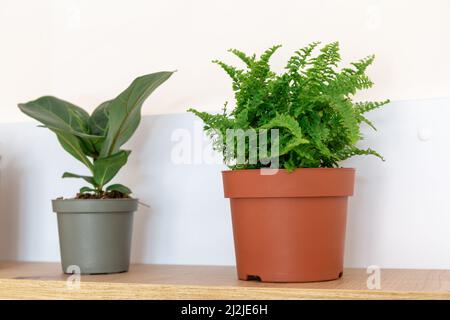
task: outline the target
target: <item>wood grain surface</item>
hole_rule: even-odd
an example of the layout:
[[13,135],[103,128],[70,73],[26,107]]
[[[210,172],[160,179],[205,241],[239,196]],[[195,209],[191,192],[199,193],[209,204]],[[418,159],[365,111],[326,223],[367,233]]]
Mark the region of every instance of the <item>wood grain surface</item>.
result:
[[307,283],[262,283],[254,281],[237,281],[235,267],[207,266],[143,265],[132,265],[128,273],[105,275],[90,275],[82,276],[78,287],[76,282],[68,281],[69,276],[62,273],[60,265],[56,263],[0,262],[0,299],[284,299],[450,299],[450,270],[425,270],[381,269],[381,288],[377,290],[369,290],[366,283],[368,276],[365,269],[346,269],[342,278],[334,281]]

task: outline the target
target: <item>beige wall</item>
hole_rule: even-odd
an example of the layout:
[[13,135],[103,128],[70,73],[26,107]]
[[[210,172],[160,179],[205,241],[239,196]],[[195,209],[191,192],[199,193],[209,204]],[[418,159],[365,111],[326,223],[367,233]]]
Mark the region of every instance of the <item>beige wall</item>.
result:
[[0,0],[0,122],[26,120],[16,109],[16,104],[46,94],[55,95],[89,109],[114,96],[137,75],[165,69],[178,71],[147,103],[144,113],[182,112],[188,107],[193,106],[205,109],[219,109],[225,100],[231,97],[230,84],[225,75],[209,61],[215,58],[236,61],[225,51],[232,46],[250,52],[259,52],[273,44],[280,43],[285,45],[274,60],[274,67],[280,67],[293,50],[312,41],[340,41],[346,62],[375,52],[377,59],[370,72],[376,85],[371,91],[363,94],[361,98],[389,98],[393,100],[414,99],[450,96],[450,0],[444,0],[277,0],[220,0],[155,0],[151,1],[131,0],[126,1],[100,0]]

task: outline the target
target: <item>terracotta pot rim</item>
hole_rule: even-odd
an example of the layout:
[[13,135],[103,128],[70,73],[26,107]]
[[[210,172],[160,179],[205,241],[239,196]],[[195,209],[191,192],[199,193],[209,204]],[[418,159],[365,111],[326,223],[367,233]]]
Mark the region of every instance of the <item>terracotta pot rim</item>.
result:
[[[322,167],[318,168],[296,168],[293,172],[289,172],[285,169],[276,169],[264,168],[265,171],[266,170],[277,170],[281,172],[289,173],[293,173],[299,171],[333,171],[337,170],[342,171],[356,171],[356,169],[352,167],[327,168],[323,168]],[[255,172],[263,170],[263,169],[238,169],[234,170],[229,169],[220,171],[224,174],[226,174],[238,172]]]
[[353,195],[354,188],[355,168],[300,168],[290,173],[282,169],[273,174],[261,174],[261,169],[228,170],[222,172],[224,191],[225,198],[284,198],[307,197],[345,197]]

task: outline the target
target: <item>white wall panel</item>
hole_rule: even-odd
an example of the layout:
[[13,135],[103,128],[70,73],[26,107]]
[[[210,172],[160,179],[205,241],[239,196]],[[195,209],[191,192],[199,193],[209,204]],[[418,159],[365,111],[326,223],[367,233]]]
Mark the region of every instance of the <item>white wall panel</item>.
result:
[[[371,112],[370,117],[378,127],[378,131],[366,130],[366,138],[361,145],[370,146],[385,156],[385,163],[373,157],[356,157],[344,164],[357,168],[356,194],[351,198],[347,231],[346,266],[363,267],[374,264],[384,267],[413,268],[450,268],[450,157],[449,140],[450,99],[393,102],[382,110]],[[150,209],[141,206],[136,216],[133,245],[133,260],[137,262],[183,264],[234,264],[234,253],[228,201],[223,198],[220,172],[222,165],[209,163],[207,154],[203,156],[199,152],[208,152],[207,142],[202,139],[199,121],[189,114],[144,116],[142,124],[129,146],[133,151],[130,162],[117,179],[131,187],[142,201],[151,205]],[[0,128],[0,259],[55,261],[59,259],[56,218],[51,209],[50,199],[60,196],[71,196],[83,184],[76,180],[61,180],[63,171],[84,172],[82,167],[61,149],[52,134],[32,123],[3,123]],[[189,133],[194,143],[191,164],[175,164],[171,153],[177,144],[171,137],[181,129]]]

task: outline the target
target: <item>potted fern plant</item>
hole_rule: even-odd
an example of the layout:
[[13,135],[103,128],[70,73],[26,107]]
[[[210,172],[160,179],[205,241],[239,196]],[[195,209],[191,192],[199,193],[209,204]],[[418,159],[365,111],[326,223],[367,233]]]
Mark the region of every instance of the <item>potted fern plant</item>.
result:
[[[297,51],[288,61],[284,72],[278,74],[271,70],[269,60],[280,46],[274,46],[258,57],[234,49],[230,51],[244,62],[245,68],[237,68],[220,61],[214,61],[231,77],[236,103],[234,109],[230,111],[225,107],[221,114],[212,114],[188,109],[204,121],[206,129],[213,139],[215,149],[223,153],[224,161],[230,169],[222,173],[225,197],[230,198],[238,277],[242,280],[253,279],[270,282],[304,282],[336,279],[342,276],[347,207],[347,198],[353,194],[355,169],[338,167],[340,162],[354,155],[372,155],[382,158],[375,150],[358,148],[356,144],[361,138],[360,126],[362,122],[374,127],[364,114],[389,102],[353,102],[353,96],[358,90],[370,88],[373,84],[365,73],[366,69],[374,60],[373,55],[351,64],[351,67],[337,68],[340,61],[339,44],[335,42],[324,46],[316,53],[319,43],[313,43]],[[239,144],[245,151],[239,155]]]
[[129,87],[115,98],[99,105],[91,114],[69,102],[50,96],[45,96],[29,102],[18,105],[21,111],[42,123],[42,126],[54,132],[63,149],[86,166],[88,174],[84,175],[66,172],[62,178],[81,178],[89,185],[80,189],[75,198],[71,199],[58,198],[52,201],[53,209],[57,214],[62,266],[64,272],[70,272],[69,267],[78,266],[82,274],[94,274],[124,272],[129,269],[133,216],[139,200],[131,197],[132,191],[122,184],[110,183],[122,167],[126,164],[131,151],[121,149],[122,145],[130,139],[140,123],[142,106],[147,97],[160,85],[170,77],[173,72],[159,72],[139,77],[133,81]]

